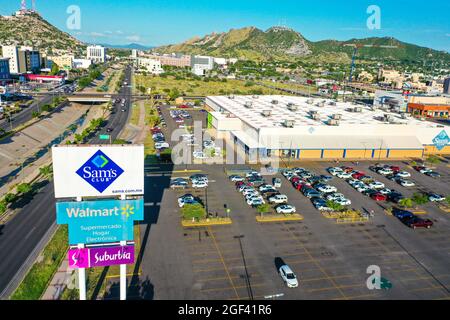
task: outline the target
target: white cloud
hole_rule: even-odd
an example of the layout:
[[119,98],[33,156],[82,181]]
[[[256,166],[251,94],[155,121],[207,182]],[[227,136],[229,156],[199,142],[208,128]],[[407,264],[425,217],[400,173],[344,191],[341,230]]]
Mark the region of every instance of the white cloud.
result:
[[117,29],[116,34],[120,34],[120,35],[124,34],[124,32],[120,30],[118,30]]
[[91,32],[87,35],[94,37],[105,37],[107,36],[103,33],[97,32]]
[[131,36],[127,36],[126,39],[130,41],[137,42],[139,42],[141,39],[142,38],[138,35],[129,35]]

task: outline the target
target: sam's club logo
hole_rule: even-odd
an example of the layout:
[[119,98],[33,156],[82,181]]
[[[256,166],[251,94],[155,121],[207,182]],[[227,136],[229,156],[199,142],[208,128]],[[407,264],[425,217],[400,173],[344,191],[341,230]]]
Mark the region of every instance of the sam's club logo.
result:
[[450,139],[445,130],[443,130],[433,139],[433,143],[438,150],[442,150],[450,141]]
[[98,191],[102,193],[125,171],[122,169],[100,150],[98,150],[91,158],[76,171],[76,173]]

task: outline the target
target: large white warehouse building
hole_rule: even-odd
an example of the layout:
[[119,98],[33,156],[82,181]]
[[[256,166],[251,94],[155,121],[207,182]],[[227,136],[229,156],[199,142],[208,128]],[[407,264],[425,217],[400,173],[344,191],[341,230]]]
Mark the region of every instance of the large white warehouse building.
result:
[[421,158],[428,154],[450,154],[450,147],[445,137],[450,135],[450,127],[431,122],[418,120],[406,114],[393,113],[367,106],[321,99],[276,95],[278,96],[211,96],[206,98],[206,105],[209,112],[208,119],[208,126],[213,135],[230,143],[248,155],[257,154],[261,156],[286,155],[300,160],[305,159],[384,159]]

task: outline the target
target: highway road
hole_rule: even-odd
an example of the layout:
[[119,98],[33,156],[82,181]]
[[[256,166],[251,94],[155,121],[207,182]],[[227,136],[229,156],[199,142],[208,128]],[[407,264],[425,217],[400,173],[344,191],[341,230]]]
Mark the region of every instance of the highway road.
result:
[[[49,183],[28,203],[23,205],[22,209],[9,221],[4,225],[0,225],[0,250],[1,254],[0,265],[0,299],[7,299],[16,287],[49,239],[56,227],[56,216],[53,183]],[[116,113],[112,115],[102,132],[110,127],[114,129],[111,133],[113,140],[117,137],[127,122],[130,113],[131,105],[131,101],[127,98],[126,107],[126,112],[121,112],[120,107],[116,107]],[[131,88],[127,86],[121,88],[120,94],[124,96],[130,95]],[[132,69],[127,67],[125,80],[130,84]],[[90,142],[92,144],[109,143],[109,141],[101,141],[97,138],[93,138]]]

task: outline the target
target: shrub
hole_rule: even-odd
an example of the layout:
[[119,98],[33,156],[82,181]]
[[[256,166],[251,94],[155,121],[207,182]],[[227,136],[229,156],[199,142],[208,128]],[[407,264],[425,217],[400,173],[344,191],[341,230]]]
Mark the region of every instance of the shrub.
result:
[[413,202],[412,199],[408,198],[404,198],[399,201],[399,205],[402,207],[407,208],[411,208],[413,206]]
[[184,205],[181,211],[182,211],[183,219],[187,220],[191,220],[193,219],[198,220],[205,217],[206,216],[206,212],[204,208],[201,204],[188,204]]
[[412,196],[412,201],[418,205],[422,205],[428,203],[429,201],[429,199],[427,195],[422,193],[414,193],[413,198]]

